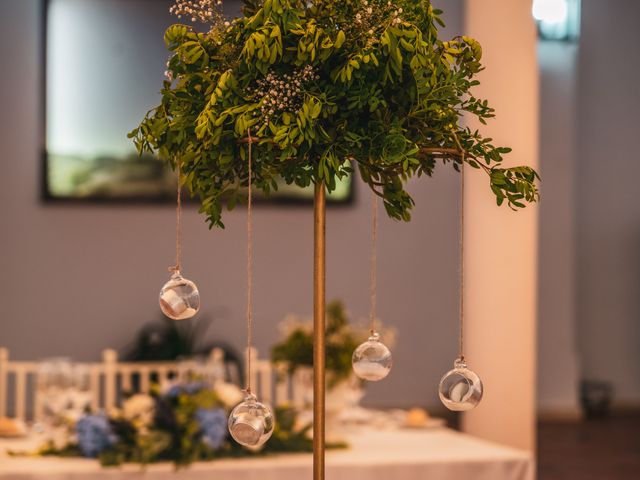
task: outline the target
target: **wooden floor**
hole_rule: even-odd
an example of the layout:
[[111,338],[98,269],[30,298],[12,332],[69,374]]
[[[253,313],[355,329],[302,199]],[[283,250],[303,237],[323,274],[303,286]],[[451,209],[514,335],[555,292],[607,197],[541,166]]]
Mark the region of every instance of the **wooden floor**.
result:
[[543,422],[538,425],[538,480],[640,480],[640,415],[621,416],[607,419],[586,421],[578,423],[551,423]]

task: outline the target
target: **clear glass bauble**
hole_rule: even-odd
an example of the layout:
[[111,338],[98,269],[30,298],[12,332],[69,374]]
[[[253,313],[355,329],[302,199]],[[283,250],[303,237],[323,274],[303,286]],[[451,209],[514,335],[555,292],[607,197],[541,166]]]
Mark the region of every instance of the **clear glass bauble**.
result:
[[198,311],[200,307],[200,301],[199,292],[195,283],[183,277],[177,270],[162,288],[159,295],[159,301],[162,312],[168,317],[174,320],[184,320],[193,317]]
[[452,411],[466,411],[475,408],[481,400],[483,395],[483,385],[479,376],[467,367],[465,360],[458,358],[454,363],[454,368],[445,374],[442,378],[439,385],[439,396],[445,407]]
[[271,409],[258,401],[255,395],[249,393],[242,402],[235,407],[229,415],[228,424],[229,431],[234,440],[245,447],[256,448],[264,444],[271,436],[274,430],[275,422],[274,416]]
[[392,354],[388,347],[381,342],[379,334],[374,332],[367,341],[358,346],[354,352],[352,358],[352,364],[354,372],[359,378],[369,381],[378,381],[384,379],[389,373],[392,366]]

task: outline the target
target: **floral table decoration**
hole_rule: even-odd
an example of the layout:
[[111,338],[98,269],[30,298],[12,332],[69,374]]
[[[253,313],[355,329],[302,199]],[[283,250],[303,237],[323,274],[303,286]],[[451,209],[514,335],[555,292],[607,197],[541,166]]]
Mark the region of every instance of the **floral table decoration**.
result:
[[[354,349],[368,337],[369,333],[368,327],[359,325],[351,320],[343,302],[335,300],[327,304],[326,324],[327,378],[328,388],[333,389],[345,382],[355,382],[361,387],[363,382],[354,377],[352,366],[352,356]],[[313,365],[313,325],[311,319],[304,319],[294,315],[290,315],[279,325],[284,339],[272,347],[271,354],[271,361],[275,364],[283,364],[291,375],[299,369],[310,369]],[[391,347],[395,344],[396,333],[394,329],[388,328],[380,328]]]
[[[341,301],[335,300],[327,304],[326,326],[326,352],[327,386],[328,390],[326,400],[327,422],[327,435],[330,442],[338,444],[344,443],[343,433],[344,426],[359,416],[360,403],[366,392],[365,383],[354,375],[352,364],[352,356],[354,349],[370,336],[369,328],[352,321],[347,310]],[[309,409],[301,412],[301,417],[307,416],[311,420],[311,406],[313,395],[312,375],[313,359],[313,323],[311,319],[305,319],[290,314],[279,326],[285,338],[271,348],[271,360],[274,364],[283,367],[289,375],[300,372],[306,391],[304,399]],[[391,328],[380,328],[388,344],[394,346],[397,332]]]
[[66,441],[61,444],[48,441],[37,451],[35,455],[96,458],[104,466],[118,466],[128,462],[143,465],[159,462],[172,462],[177,468],[186,467],[195,461],[209,461],[221,458],[264,455],[280,452],[312,452],[312,442],[309,435],[310,425],[300,425],[296,413],[292,408],[282,407],[275,410],[277,421],[272,440],[261,449],[249,451],[239,445],[228,435],[227,424],[228,413],[242,397],[242,391],[233,384],[219,382],[212,388],[200,381],[172,383],[162,386],[154,385],[150,394],[136,394],[125,400],[121,408],[105,413],[87,412],[76,421],[68,424]]

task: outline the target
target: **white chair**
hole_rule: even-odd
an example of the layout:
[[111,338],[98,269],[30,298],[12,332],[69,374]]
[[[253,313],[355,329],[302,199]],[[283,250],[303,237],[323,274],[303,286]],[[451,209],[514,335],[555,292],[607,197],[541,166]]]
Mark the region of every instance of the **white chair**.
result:
[[[91,407],[93,411],[103,410],[107,411],[121,404],[123,397],[129,393],[149,393],[153,379],[162,382],[178,375],[180,362],[119,362],[117,351],[110,349],[102,351],[102,361],[84,364],[89,372]],[[0,417],[12,417],[17,419],[39,421],[43,416],[43,403],[38,387],[38,372],[41,365],[37,362],[11,361],[8,349],[0,347]],[[273,366],[269,360],[259,360],[257,350],[252,349],[252,386],[262,401],[275,406],[290,405],[303,408],[308,402],[312,371],[308,369],[299,369],[292,375],[288,375],[285,365]],[[226,381],[239,384],[241,376],[235,365],[224,365]],[[224,354],[220,349],[214,349],[211,353],[211,362],[219,365]]]

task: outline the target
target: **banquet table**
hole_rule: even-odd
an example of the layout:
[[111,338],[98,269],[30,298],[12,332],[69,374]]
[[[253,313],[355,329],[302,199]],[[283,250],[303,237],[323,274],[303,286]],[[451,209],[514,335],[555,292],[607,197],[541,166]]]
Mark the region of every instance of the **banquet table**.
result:
[[[534,480],[534,463],[530,453],[496,444],[445,428],[420,430],[404,429],[377,430],[370,428],[361,428],[345,435],[351,445],[349,449],[327,451],[326,480]],[[228,459],[192,465],[188,470],[175,471],[173,466],[168,464],[151,465],[144,472],[137,464],[114,468],[102,468],[96,460],[41,457],[10,457],[6,455],[7,448],[20,449],[20,441],[3,439],[0,443],[0,480],[116,480],[142,479],[149,480],[266,480],[303,480],[312,478],[312,459],[310,454],[288,454],[242,459]]]

